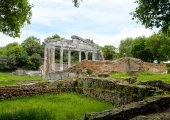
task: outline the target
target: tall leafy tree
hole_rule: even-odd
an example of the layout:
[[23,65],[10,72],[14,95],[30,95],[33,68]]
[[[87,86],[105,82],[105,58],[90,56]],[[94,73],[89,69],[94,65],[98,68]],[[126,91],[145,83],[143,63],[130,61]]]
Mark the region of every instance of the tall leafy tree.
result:
[[4,53],[9,56],[12,55],[16,56],[17,57],[21,56],[24,52],[24,50],[22,46],[16,42],[12,42],[14,43],[11,43],[7,45],[6,45]]
[[1,32],[12,37],[19,37],[20,35],[20,30],[24,25],[24,23],[28,23],[29,25],[31,16],[31,11],[32,5],[29,4],[28,0],[0,0],[0,32]]
[[28,54],[30,56],[34,54],[35,53],[42,55],[43,53],[43,49],[40,42],[40,39],[37,38],[33,36],[28,37],[26,40],[23,41],[21,45],[22,45],[25,50]]
[[159,34],[155,34],[148,38],[148,39],[145,44],[146,45],[146,49],[150,51],[153,55],[155,60],[156,60],[160,63],[162,61],[170,60],[170,37],[164,34],[160,33]]
[[147,38],[145,37],[136,37],[138,38],[134,39],[133,45],[131,51],[132,56],[136,58],[138,58],[144,61],[151,62],[155,61],[154,60],[154,57],[152,53],[148,50],[146,48],[145,43],[147,40]]
[[133,13],[132,11],[133,19],[137,19],[144,25],[148,28],[154,28],[152,27],[162,28],[162,32],[163,31],[167,33],[167,31],[170,35],[170,0],[136,0],[136,2],[138,5],[138,6],[135,10]]
[[122,57],[130,57],[133,55],[131,53],[132,47],[134,40],[131,38],[126,38],[125,40],[121,40],[119,47],[119,56]]
[[108,60],[112,60],[117,58],[116,48],[114,46],[110,45],[104,45],[106,46],[102,47],[102,51],[105,59]]

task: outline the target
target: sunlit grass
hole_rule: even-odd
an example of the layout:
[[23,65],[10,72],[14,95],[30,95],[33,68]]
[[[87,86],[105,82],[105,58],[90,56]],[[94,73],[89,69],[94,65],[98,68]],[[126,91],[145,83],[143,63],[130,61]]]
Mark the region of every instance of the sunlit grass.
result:
[[[47,94],[39,96],[25,97],[10,100],[0,101],[0,120],[14,120],[19,116],[20,116],[24,119],[26,115],[27,119],[28,120],[35,119],[42,118],[40,117],[45,115],[42,114],[47,114],[47,119],[45,118],[40,120],[70,120],[71,120],[83,118],[85,113],[88,112],[97,112],[116,107],[116,105],[113,105],[109,103],[95,99],[87,97],[86,96],[74,93],[64,93],[62,94]],[[4,116],[10,119],[2,119]],[[31,112],[31,111],[35,111],[36,112]],[[42,111],[43,112],[38,112],[38,111]],[[40,116],[37,118],[35,117]]]
[[42,79],[42,77],[36,76],[18,76],[10,73],[6,73],[0,72],[0,86],[15,85],[17,84],[17,81],[30,81],[28,80],[35,81],[41,81]]
[[110,74],[110,77],[113,78],[117,79],[120,78],[126,78],[133,77],[137,77],[137,79],[139,82],[144,81],[149,81],[158,80],[162,80],[163,82],[170,83],[170,74],[156,74],[147,72],[143,72],[136,75],[130,75],[127,73],[114,73],[114,72]]
[[10,73],[6,73],[0,72],[0,80],[42,80],[42,77],[36,76],[18,76]]

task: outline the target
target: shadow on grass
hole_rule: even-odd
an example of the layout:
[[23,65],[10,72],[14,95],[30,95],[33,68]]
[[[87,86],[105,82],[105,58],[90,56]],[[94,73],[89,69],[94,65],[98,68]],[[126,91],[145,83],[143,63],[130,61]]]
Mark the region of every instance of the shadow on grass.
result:
[[55,120],[55,116],[49,111],[45,109],[41,108],[38,108],[34,109],[29,109],[23,110],[12,112],[4,112],[0,114],[0,120]]

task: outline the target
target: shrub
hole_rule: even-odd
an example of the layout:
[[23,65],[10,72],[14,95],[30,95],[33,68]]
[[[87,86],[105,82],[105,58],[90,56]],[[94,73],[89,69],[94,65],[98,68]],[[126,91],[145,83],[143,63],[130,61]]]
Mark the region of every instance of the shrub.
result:
[[168,67],[168,73],[170,73],[170,67]]
[[4,55],[0,55],[0,71],[11,71],[16,69],[17,67],[16,57],[13,55],[8,56]]
[[92,75],[93,73],[94,72],[90,69],[87,69],[87,73],[88,75]]
[[32,54],[34,55],[28,57],[27,60],[27,65],[28,69],[35,70],[37,70],[42,63],[42,59],[40,55],[41,54],[34,53],[36,54]]

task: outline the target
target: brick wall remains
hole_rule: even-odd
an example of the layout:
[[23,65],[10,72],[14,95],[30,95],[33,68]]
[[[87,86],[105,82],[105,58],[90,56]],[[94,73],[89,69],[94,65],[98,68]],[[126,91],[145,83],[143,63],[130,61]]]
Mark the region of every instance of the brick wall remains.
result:
[[155,73],[167,73],[167,68],[165,64],[161,64],[151,63],[143,62],[142,60],[134,58],[127,57],[123,58],[113,61],[86,61],[88,60],[83,61],[75,67],[78,68],[86,68],[90,69],[96,73],[102,73],[106,72],[108,73],[113,71],[116,72],[123,72],[136,71],[138,72],[143,71],[147,71]]

